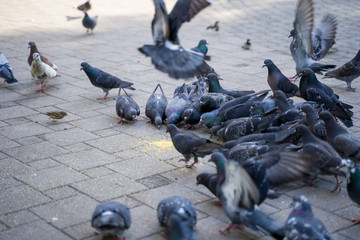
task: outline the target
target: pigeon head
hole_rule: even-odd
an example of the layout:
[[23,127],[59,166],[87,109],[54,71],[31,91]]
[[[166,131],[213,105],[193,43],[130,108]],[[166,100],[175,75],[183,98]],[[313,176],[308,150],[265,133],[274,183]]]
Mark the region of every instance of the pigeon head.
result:
[[82,62],[81,65],[80,71],[84,69],[89,67],[90,65],[86,62]]
[[172,135],[177,133],[179,129],[173,124],[168,124],[166,130],[166,132],[169,132],[171,136],[172,136]]
[[200,46],[204,45],[208,45],[208,43],[205,39],[201,39],[203,40],[200,40],[198,45]]
[[213,73],[209,73],[207,76],[207,79],[205,80],[210,81],[208,80],[212,81],[211,80],[217,81],[215,80],[219,80],[219,79],[217,75]]
[[160,129],[160,128],[162,124],[162,118],[160,116],[156,116],[155,118],[155,122],[154,120],[156,126]]
[[183,112],[183,116],[182,116],[185,122],[193,113],[193,109],[187,109]]
[[298,215],[306,213],[312,213],[312,210],[307,198],[303,195],[298,195],[293,197],[293,204],[295,204],[294,208],[291,214],[294,215]]
[[30,41],[29,43],[28,41],[28,48],[36,48],[36,46],[35,42]]
[[251,44],[250,39],[247,39],[246,44],[250,45]]
[[305,112],[306,113],[311,112],[309,111],[313,110],[313,108],[310,104],[304,103],[306,104],[302,104],[301,107],[301,111]]
[[86,11],[85,10],[84,14],[86,18],[90,18],[89,17]]
[[302,70],[299,74],[300,77],[310,77],[314,75],[315,76],[314,72],[309,68],[306,68]]
[[135,119],[137,115],[137,111],[133,108],[129,111],[129,116],[131,119]]
[[219,169],[224,170],[225,168],[226,159],[225,156],[220,152],[214,152],[211,156],[211,158],[207,161],[211,162],[213,162],[216,164],[218,171]]
[[261,67],[265,67],[266,66],[267,67],[273,64],[272,60],[268,59],[264,60],[264,65]]
[[288,38],[293,37],[295,37],[295,33],[296,34],[294,29],[293,28],[290,32],[290,36],[289,34]]
[[38,53],[34,53],[33,56],[33,60],[37,62],[40,62],[41,61],[40,56]]
[[206,186],[212,176],[216,175],[212,173],[202,173],[198,175],[197,174],[196,180],[196,184],[197,186],[201,184]]
[[322,111],[319,115],[320,118],[326,122],[327,121],[335,121],[334,117],[333,116],[330,112],[326,111]]

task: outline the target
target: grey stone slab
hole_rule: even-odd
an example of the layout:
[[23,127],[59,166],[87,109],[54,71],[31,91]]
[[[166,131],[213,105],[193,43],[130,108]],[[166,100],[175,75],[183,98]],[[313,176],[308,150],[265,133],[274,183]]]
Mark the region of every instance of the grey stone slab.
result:
[[4,223],[11,228],[31,222],[38,220],[39,218],[33,214],[26,210],[22,210],[20,211],[0,216],[0,220]]
[[67,236],[55,228],[48,224],[42,221],[37,221],[35,222],[29,223],[24,225],[1,232],[0,233],[0,238],[4,240],[22,239],[25,235],[27,239],[46,240],[50,239],[57,240],[70,240],[71,238]]
[[14,118],[10,119],[4,120],[2,121],[6,123],[9,125],[18,125],[28,123],[32,122],[28,119],[28,118],[32,116],[32,115],[30,116],[25,117],[27,118],[23,117]]
[[160,161],[148,156],[144,156],[144,157],[122,161],[117,163],[107,165],[107,167],[115,171],[120,173],[133,179],[137,179],[141,178],[146,177],[160,173],[174,169],[174,167],[162,161]]
[[8,158],[0,160],[0,174],[1,178],[5,178],[10,177],[21,174],[32,173],[35,169],[32,168],[23,163],[12,158]]
[[33,109],[49,106],[50,106],[63,103],[65,102],[64,100],[47,95],[46,96],[40,95],[39,96],[24,100],[18,101],[19,104],[26,106]]
[[99,150],[95,149],[90,149],[92,150],[87,150],[79,152],[67,154],[55,157],[54,159],[66,165],[67,165],[76,170],[82,170],[86,169],[100,166],[118,161],[116,157],[114,156]]
[[57,145],[62,146],[70,145],[87,141],[97,138],[98,138],[98,136],[78,128],[75,128],[66,130],[63,131],[55,132],[47,134],[44,135],[44,139],[53,143]]
[[349,219],[349,220],[358,219],[360,218],[360,208],[357,206],[350,206],[343,209],[336,211],[335,213],[339,216]]
[[20,186],[21,184],[20,182],[16,180],[11,177],[2,176],[1,178],[0,176],[0,189],[12,188],[13,187]]
[[17,139],[16,140],[18,143],[24,146],[37,143],[43,142],[43,140],[36,136],[32,136],[28,137]]
[[65,228],[64,231],[72,237],[72,238],[77,239],[82,239],[95,236],[95,229],[91,227],[91,223],[90,221],[86,221],[88,222],[78,224],[76,225]]
[[48,222],[57,227],[62,229],[70,226],[84,222],[90,219],[93,212],[97,204],[96,201],[86,196],[79,194],[79,195],[65,199],[60,200],[36,207],[30,209],[30,211],[34,213],[44,219]]
[[346,230],[339,231],[340,234],[347,237],[348,239],[352,239],[355,240],[359,238],[360,226],[360,225],[355,225],[350,227],[345,229]]
[[40,170],[38,169],[43,169],[53,167],[59,165],[59,163],[51,159],[42,159],[44,160],[34,161],[27,164],[34,168]]
[[117,134],[119,135],[111,136],[99,139],[86,142],[88,144],[94,147],[102,150],[109,153],[113,153],[117,152],[122,151],[129,148],[133,148],[140,145],[142,142],[141,140],[136,138],[132,138],[128,135],[122,134]]
[[0,193],[0,214],[4,214],[16,211],[45,203],[51,200],[39,192],[27,186],[19,186],[3,190]]
[[14,107],[0,108],[0,120],[15,118],[22,117],[38,113],[30,108],[23,106],[12,106]]
[[164,177],[160,175],[154,175],[152,176],[143,178],[136,180],[140,183],[151,189],[167,185],[173,182],[173,181]]
[[63,154],[68,153],[68,151],[51,143],[47,142],[41,142],[41,143],[23,146],[10,149],[5,149],[4,152],[13,157],[23,162],[30,162],[35,160],[39,160]]
[[91,196],[99,201],[105,201],[132,193],[147,189],[146,187],[122,175],[116,173],[114,174],[105,176],[73,184],[70,185],[82,192]]
[[134,199],[126,196],[125,196],[123,197],[122,197],[111,200],[112,201],[118,202],[123,204],[129,207],[129,209],[131,209],[142,205],[143,204]]
[[68,111],[74,113],[74,114],[89,111],[99,109],[107,106],[102,104],[102,103],[95,101],[84,99],[85,100],[80,100],[62,104],[56,106],[66,111]]
[[71,152],[78,152],[87,150],[92,149],[92,147],[86,144],[82,143],[79,143],[70,145],[66,146],[63,146],[63,148]]
[[8,138],[4,136],[0,136],[0,140],[1,144],[0,145],[0,149],[10,148],[20,146],[20,144],[16,143],[18,142],[13,141]]
[[[107,116],[101,115],[99,116],[98,116],[82,119],[77,121],[73,121],[72,124],[84,130],[94,132],[92,131],[97,131],[110,128],[114,128],[116,126],[113,120]],[[114,131],[113,129],[112,131],[116,133],[115,129]]]
[[25,182],[35,188],[41,190],[47,190],[52,188],[56,188],[62,186],[72,183],[77,182],[89,179],[86,176],[70,168],[60,165],[62,166],[56,166],[51,168],[43,169],[37,171],[32,173],[27,174],[17,175],[16,178],[20,180]]
[[101,130],[94,132],[93,133],[100,136],[105,137],[112,136],[118,134],[118,132],[113,130],[112,127],[111,129],[107,129]]
[[24,99],[28,98],[26,96],[22,95],[12,91],[13,92],[5,92],[1,93],[2,99],[1,97],[0,102],[15,101]]
[[51,198],[55,200],[58,200],[75,196],[79,194],[77,191],[72,188],[68,186],[64,186],[62,187],[56,188],[44,191],[45,194]]
[[230,221],[225,214],[225,213],[222,207],[220,206],[215,205],[215,202],[219,200],[216,198],[214,198],[210,201],[209,201],[197,204],[195,206],[197,210],[207,214],[209,216],[211,216],[223,222],[230,223]]
[[92,178],[98,178],[102,176],[110,175],[115,173],[114,171],[108,168],[100,166],[101,167],[97,167],[91,168],[81,171],[84,174]]
[[24,124],[17,125],[13,126],[10,126],[4,127],[0,129],[0,134],[1,134],[9,138],[14,140],[15,139],[38,135],[48,133],[53,131],[48,128],[44,127],[36,123],[26,123]]

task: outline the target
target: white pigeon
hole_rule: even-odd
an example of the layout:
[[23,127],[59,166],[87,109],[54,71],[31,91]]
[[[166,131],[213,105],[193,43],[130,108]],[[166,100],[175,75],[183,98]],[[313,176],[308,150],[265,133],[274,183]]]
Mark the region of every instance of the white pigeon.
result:
[[33,56],[33,62],[32,62],[30,71],[32,76],[35,80],[40,80],[41,86],[42,87],[38,90],[36,91],[40,92],[44,92],[44,88],[46,87],[46,82],[50,79],[59,76],[53,68],[46,64],[42,62],[39,54],[38,53],[34,53]]

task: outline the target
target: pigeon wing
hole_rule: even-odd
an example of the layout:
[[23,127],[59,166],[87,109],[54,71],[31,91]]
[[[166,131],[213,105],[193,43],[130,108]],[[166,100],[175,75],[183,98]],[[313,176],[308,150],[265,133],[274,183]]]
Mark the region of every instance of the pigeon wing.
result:
[[312,33],[314,19],[313,14],[313,4],[312,0],[299,0],[296,11],[296,14],[294,24],[294,29],[296,33],[295,39],[296,47],[297,48],[303,48],[309,57],[312,55],[312,48],[311,31]]

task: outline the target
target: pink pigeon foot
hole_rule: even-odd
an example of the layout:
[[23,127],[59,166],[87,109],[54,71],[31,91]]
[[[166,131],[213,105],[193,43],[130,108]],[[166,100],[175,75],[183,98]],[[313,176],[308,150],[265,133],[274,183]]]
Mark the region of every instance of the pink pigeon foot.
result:
[[239,227],[242,228],[243,228],[243,224],[230,224],[230,225],[225,228],[226,229],[220,230],[218,231],[221,233],[225,233],[229,231],[230,229]]

